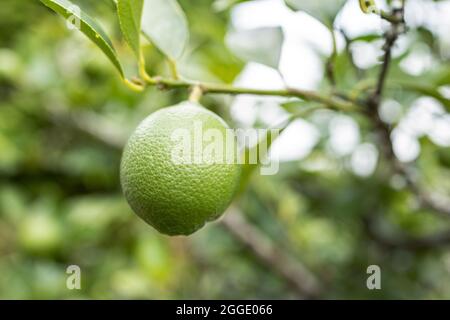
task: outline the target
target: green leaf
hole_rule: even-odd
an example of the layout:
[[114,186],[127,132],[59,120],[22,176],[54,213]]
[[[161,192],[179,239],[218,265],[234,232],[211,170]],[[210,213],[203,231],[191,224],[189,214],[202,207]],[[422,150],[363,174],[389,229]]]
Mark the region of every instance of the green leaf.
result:
[[143,13],[142,26],[142,30],[147,37],[167,56],[175,61],[180,58],[188,42],[189,35],[187,19],[184,13],[176,0],[145,0]]
[[265,27],[261,28],[247,30],[231,31],[228,35],[226,40],[227,44],[236,55],[244,60],[257,62],[277,69],[279,65],[284,37],[281,27]]
[[75,25],[79,23],[80,31],[83,33],[100,48],[116,68],[122,77],[124,79],[124,73],[110,39],[99,25],[91,18],[69,0],[39,0],[45,5]]
[[120,25],[123,34],[127,42],[133,50],[137,57],[140,58],[140,41],[141,25],[142,15],[144,0],[118,0],[117,9]]
[[285,0],[286,5],[292,9],[296,11],[300,10],[305,12],[317,19],[328,26],[332,26],[333,23],[336,16],[347,0],[344,0],[289,0]]

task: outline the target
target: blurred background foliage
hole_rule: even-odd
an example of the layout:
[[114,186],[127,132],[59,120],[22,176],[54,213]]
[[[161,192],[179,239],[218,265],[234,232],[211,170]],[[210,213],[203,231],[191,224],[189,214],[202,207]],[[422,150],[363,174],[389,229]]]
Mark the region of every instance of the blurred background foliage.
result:
[[[296,287],[270,264],[264,263],[220,222],[210,224],[192,236],[171,238],[160,235],[131,212],[120,191],[119,177],[120,147],[136,125],[151,112],[187,98],[184,90],[160,91],[152,87],[143,93],[135,93],[126,88],[107,60],[85,37],[64,27],[64,22],[37,1],[3,0],[0,12],[0,299],[138,298],[197,299],[232,298],[301,298]],[[373,172],[363,174],[351,166],[356,155],[330,152],[329,140],[346,138],[331,135],[330,125],[337,112],[319,110],[304,119],[320,132],[320,137],[308,155],[299,160],[282,162],[279,174],[272,176],[254,176],[247,190],[239,196],[236,204],[250,226],[257,230],[279,250],[285,252],[304,265],[323,283],[322,298],[450,298],[450,253],[446,247],[450,242],[445,236],[450,227],[448,219],[435,216],[431,210],[421,208],[419,200],[409,191],[403,177],[391,174],[389,163],[380,155]],[[230,12],[240,1],[179,1],[188,16],[191,32],[189,48],[180,70],[195,79],[232,83],[246,64],[227,48],[224,39],[230,24]],[[450,83],[448,46],[424,24],[411,27],[403,52],[394,58],[390,82],[416,84],[415,90],[388,90],[389,96],[401,105],[399,113],[405,117],[411,105],[425,95],[448,111],[448,99],[437,90]],[[445,196],[450,189],[450,151],[448,145],[438,145],[425,134],[418,138],[421,153],[411,164],[426,189]],[[99,21],[112,37],[129,75],[136,72],[131,51],[121,38],[112,0],[84,1],[75,1]],[[337,55],[335,70],[339,90],[353,90],[357,84],[365,87],[359,76],[374,80],[378,65],[355,70],[347,49]],[[414,76],[399,67],[418,46],[432,57],[433,67]],[[241,125],[230,112],[231,96],[206,96],[203,102],[235,127]],[[360,141],[376,149],[379,144],[370,121],[360,115],[350,115],[359,128]],[[152,74],[169,74],[162,54],[149,46],[146,51],[148,68]],[[65,269],[74,263],[82,269],[82,290],[67,290]],[[382,290],[368,291],[366,268],[374,263],[382,269]],[[367,34],[354,41],[365,44],[380,41],[381,34]],[[291,102],[282,106],[288,112],[302,107],[304,102]],[[319,83],[321,92],[330,89],[325,75]],[[426,245],[415,245],[414,239],[425,239]],[[257,119],[253,126],[265,125]],[[296,149],[294,139],[289,147]]]

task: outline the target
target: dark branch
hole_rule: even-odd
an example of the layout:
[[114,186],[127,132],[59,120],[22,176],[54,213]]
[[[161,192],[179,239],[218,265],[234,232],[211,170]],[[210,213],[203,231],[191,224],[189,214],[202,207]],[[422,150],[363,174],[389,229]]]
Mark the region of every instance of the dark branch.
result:
[[394,10],[391,16],[396,18],[391,23],[391,27],[385,34],[385,43],[383,48],[384,52],[385,52],[381,69],[378,79],[376,89],[374,93],[371,97],[371,107],[378,107],[381,101],[382,97],[392,58],[392,51],[397,40],[400,35],[405,31],[404,12],[404,7],[402,7]]
[[371,119],[372,119],[382,141],[382,152],[391,163],[395,172],[405,177],[408,187],[416,196],[423,207],[431,210],[439,215],[443,216],[450,217],[450,205],[444,200],[438,200],[420,187],[408,170],[395,156],[391,136],[391,129],[386,123],[382,121],[378,113],[379,108],[382,101],[386,81],[390,68],[392,57],[392,51],[399,36],[406,31],[404,16],[404,0],[401,7],[394,10],[389,21],[391,22],[391,28],[385,34],[384,57],[382,65],[375,90],[366,103],[370,109],[366,111]]

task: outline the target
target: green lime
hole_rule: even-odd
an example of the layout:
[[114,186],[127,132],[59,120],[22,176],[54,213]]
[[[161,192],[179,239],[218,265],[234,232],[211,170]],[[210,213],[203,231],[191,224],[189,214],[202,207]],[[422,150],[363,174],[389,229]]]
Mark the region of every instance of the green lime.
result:
[[160,232],[169,235],[189,235],[202,227],[206,222],[214,220],[220,217],[232,200],[240,178],[240,166],[237,160],[237,142],[229,127],[220,117],[196,103],[184,102],[178,105],[162,109],[152,114],[143,121],[131,136],[125,148],[121,165],[121,182],[123,191],[128,202],[137,215]]

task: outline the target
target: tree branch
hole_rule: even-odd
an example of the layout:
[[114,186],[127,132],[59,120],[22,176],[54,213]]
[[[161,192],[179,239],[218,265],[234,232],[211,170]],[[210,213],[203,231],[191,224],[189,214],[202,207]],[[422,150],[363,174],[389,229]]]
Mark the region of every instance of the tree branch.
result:
[[408,169],[397,159],[395,155],[391,138],[391,129],[386,123],[382,121],[378,113],[382,98],[392,58],[392,50],[400,34],[405,31],[404,18],[404,1],[402,1],[402,7],[393,10],[391,24],[391,28],[386,32],[385,37],[386,41],[384,47],[385,53],[383,62],[374,93],[370,96],[367,103],[369,108],[368,113],[369,117],[373,120],[382,140],[382,152],[391,163],[395,172],[405,177],[408,187],[416,196],[424,208],[430,209],[437,214],[441,216],[450,217],[450,204],[443,200],[437,199],[432,195],[422,189],[415,180]]
[[195,87],[201,88],[203,94],[223,94],[236,95],[247,94],[263,96],[274,96],[298,98],[308,101],[317,102],[325,105],[331,108],[342,111],[358,111],[360,109],[356,102],[335,95],[327,96],[311,91],[292,88],[267,90],[250,88],[238,87],[228,85],[205,83],[187,80],[180,80],[168,79],[160,77],[146,77],[145,81],[148,86],[155,86],[162,90],[167,89],[183,88],[187,89]]
[[381,70],[379,74],[378,80],[375,92],[371,97],[371,101],[372,107],[378,107],[381,101],[385,84],[390,67],[392,56],[392,50],[400,34],[404,32],[405,28],[404,23],[404,8],[403,6],[397,9],[394,9],[392,16],[396,19],[391,22],[391,27],[385,34],[385,43],[383,49],[385,52],[382,66]]
[[332,41],[332,52],[326,63],[326,74],[328,79],[330,83],[333,88],[334,89],[336,85],[335,64],[336,59],[338,54],[337,51],[337,41],[335,32],[333,27],[331,25],[329,28],[330,34]]
[[242,213],[235,207],[231,207],[221,220],[222,225],[240,242],[245,245],[248,249],[268,267],[276,272],[281,276],[304,298],[317,298],[322,290],[318,280],[302,263],[294,259],[278,247],[273,244],[271,240],[260,231],[245,221],[242,217]]

